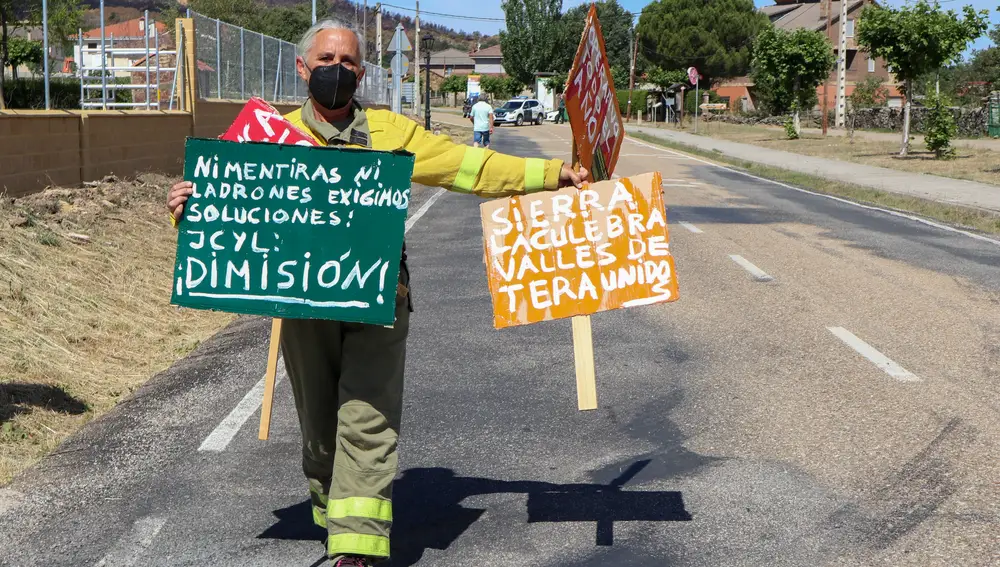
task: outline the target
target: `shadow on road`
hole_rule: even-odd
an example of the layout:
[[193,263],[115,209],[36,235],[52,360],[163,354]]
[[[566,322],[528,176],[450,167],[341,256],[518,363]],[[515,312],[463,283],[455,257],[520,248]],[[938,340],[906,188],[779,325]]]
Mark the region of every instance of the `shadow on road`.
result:
[[[427,549],[446,550],[485,513],[485,509],[468,508],[461,505],[462,501],[472,496],[503,493],[527,493],[528,522],[596,522],[595,544],[599,546],[612,546],[614,541],[614,521],[689,521],[693,518],[686,509],[681,493],[674,491],[623,491],[622,487],[649,464],[649,459],[631,464],[610,484],[558,484],[535,481],[507,481],[485,478],[456,476],[452,470],[443,468],[418,468],[406,470],[394,485],[393,505],[394,513],[391,566],[408,567],[417,563]],[[306,540],[323,541],[326,532],[312,523],[310,501],[306,501],[274,512],[279,521],[259,535],[263,539]]]
[[527,493],[528,522],[596,522],[596,545],[607,546],[613,545],[613,522],[618,521],[691,521],[691,515],[686,511],[681,492],[622,491],[622,487],[650,462],[640,461],[627,468],[619,477],[609,484],[557,484],[534,481],[505,481],[485,478],[456,476],[452,470],[441,468],[421,468],[407,470],[394,486],[394,508],[396,515],[393,531],[393,567],[407,567],[419,561],[426,549],[446,549],[483,514],[486,510],[462,507],[461,502],[471,496],[502,493]]
[[55,386],[43,384],[11,383],[0,384],[0,423],[5,422],[20,414],[30,411],[30,407],[36,407],[71,415],[79,415],[87,411],[87,405],[61,388]]

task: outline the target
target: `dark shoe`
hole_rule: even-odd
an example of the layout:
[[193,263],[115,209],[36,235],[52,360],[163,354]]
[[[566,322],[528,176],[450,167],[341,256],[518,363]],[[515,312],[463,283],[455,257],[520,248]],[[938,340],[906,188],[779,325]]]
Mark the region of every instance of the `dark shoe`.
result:
[[368,558],[357,556],[339,556],[332,559],[332,567],[374,567],[375,563]]

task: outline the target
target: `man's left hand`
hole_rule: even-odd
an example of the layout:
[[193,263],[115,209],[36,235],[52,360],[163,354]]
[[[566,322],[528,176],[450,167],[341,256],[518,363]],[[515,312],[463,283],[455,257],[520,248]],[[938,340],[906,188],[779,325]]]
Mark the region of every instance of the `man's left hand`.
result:
[[589,173],[587,169],[581,166],[578,171],[574,170],[569,164],[563,164],[560,174],[559,181],[559,188],[574,186],[581,189],[583,182],[588,181]]

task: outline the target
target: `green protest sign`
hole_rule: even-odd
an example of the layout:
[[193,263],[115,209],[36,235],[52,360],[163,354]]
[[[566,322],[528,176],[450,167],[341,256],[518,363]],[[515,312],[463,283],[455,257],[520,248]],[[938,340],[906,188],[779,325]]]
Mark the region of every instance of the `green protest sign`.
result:
[[173,305],[282,318],[312,318],[390,325],[394,323],[395,298],[414,158],[412,154],[358,149],[235,142],[190,138],[186,144],[184,178],[195,185],[179,228],[172,301]]

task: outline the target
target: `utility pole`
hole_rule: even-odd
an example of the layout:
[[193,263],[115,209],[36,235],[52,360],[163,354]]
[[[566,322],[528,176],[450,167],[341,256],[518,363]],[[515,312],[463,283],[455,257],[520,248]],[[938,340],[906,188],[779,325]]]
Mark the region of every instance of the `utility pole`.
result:
[[637,32],[634,39],[634,44],[631,61],[630,76],[629,98],[628,99],[626,113],[626,122],[630,121],[632,103],[635,81],[635,69],[636,65],[637,49],[639,37]]
[[[829,80],[829,73],[824,80],[823,87],[822,118],[822,134],[826,137],[828,130],[828,104],[829,100],[828,95],[830,78]],[[824,0],[823,7],[826,13],[826,34],[832,49],[833,45],[833,41],[831,37],[832,17],[832,0]]]
[[364,52],[363,61],[368,61],[369,52],[367,40],[367,0],[364,0],[364,4],[362,20],[363,20],[362,26],[363,30],[363,45]]
[[837,128],[843,128],[845,125],[846,95],[846,62],[847,40],[846,32],[847,18],[847,1],[841,0],[840,26],[839,43],[840,57],[838,60],[838,71],[837,102],[835,119]]
[[312,19],[312,24],[315,24],[317,20],[317,11],[316,0],[312,0],[312,11],[311,15]]
[[383,54],[382,29],[382,16],[381,3],[376,3],[375,7],[376,19],[376,24],[377,28],[376,32],[377,52],[377,64],[380,68],[382,66]]
[[415,69],[413,87],[413,114],[418,116],[420,107],[420,31],[419,8],[419,0],[416,0],[415,15],[415,31],[414,50],[415,48],[414,63]]

